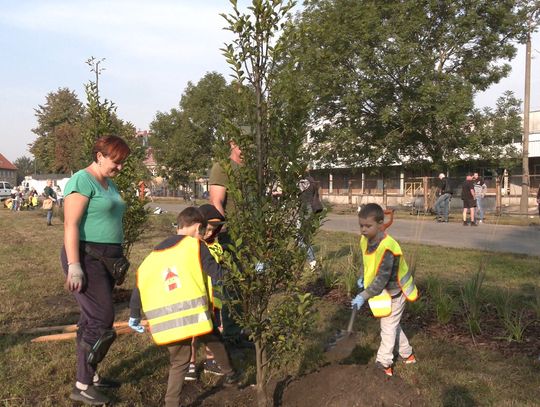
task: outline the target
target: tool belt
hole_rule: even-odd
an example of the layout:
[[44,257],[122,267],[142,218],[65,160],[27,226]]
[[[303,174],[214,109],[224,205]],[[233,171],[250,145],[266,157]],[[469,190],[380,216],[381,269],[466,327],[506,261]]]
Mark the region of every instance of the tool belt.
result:
[[127,258],[123,255],[118,258],[112,258],[103,256],[89,246],[85,244],[85,252],[92,257],[100,261],[105,267],[114,280],[116,285],[120,285],[124,282],[128,269],[129,271],[130,264]]

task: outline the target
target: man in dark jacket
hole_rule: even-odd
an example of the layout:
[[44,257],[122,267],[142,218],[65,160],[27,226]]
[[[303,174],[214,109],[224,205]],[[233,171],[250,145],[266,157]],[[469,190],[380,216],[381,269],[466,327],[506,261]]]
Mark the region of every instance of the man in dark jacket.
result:
[[439,188],[438,186],[439,196],[434,205],[437,217],[436,218],[437,222],[449,222],[449,207],[452,196],[452,192],[445,174],[441,173],[439,175]]
[[466,175],[466,180],[462,186],[462,195],[461,195],[463,202],[463,225],[466,226],[468,225],[467,218],[467,211],[471,212],[470,213],[470,226],[477,226],[475,219],[475,215],[476,201],[474,189],[474,183],[473,178],[471,173]]

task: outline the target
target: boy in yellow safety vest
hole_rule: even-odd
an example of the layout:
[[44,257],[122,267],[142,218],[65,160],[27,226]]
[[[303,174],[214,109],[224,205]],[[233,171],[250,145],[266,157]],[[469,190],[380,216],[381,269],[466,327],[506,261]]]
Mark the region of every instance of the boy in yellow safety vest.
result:
[[[225,222],[224,216],[218,211],[216,207],[210,204],[204,204],[198,208],[207,222],[206,232],[202,237],[207,246],[217,263],[221,264],[223,260],[223,249],[219,243],[218,236]],[[209,277],[208,282],[212,289],[210,291],[214,315],[214,323],[216,328],[221,332],[223,332],[221,313],[223,297],[223,282],[218,280],[213,280]],[[213,374],[219,376],[223,376],[223,370],[216,361],[213,354],[210,349],[206,346],[206,359],[203,364],[203,369],[205,373]],[[196,361],[196,337],[194,337],[192,343],[192,354],[188,372],[185,378],[186,381],[192,381],[197,380]]]
[[213,257],[205,243],[199,240],[200,235],[204,235],[208,222],[196,207],[188,207],[179,214],[177,220],[177,235],[169,237],[159,244],[154,249],[145,259],[137,271],[137,285],[140,292],[142,307],[148,321],[153,340],[159,345],[167,345],[170,356],[170,368],[165,403],[165,407],[178,407],[184,380],[188,369],[191,356],[191,343],[193,337],[198,337],[211,349],[225,376],[223,385],[231,385],[237,382],[237,376],[233,370],[219,330],[214,326],[208,281],[208,276],[215,280],[223,279],[223,270]]
[[382,369],[387,376],[393,376],[394,354],[394,347],[398,342],[398,353],[405,364],[415,364],[416,360],[411,346],[400,324],[406,301],[415,301],[418,296],[418,291],[404,258],[403,253],[397,241],[385,233],[384,220],[384,211],[379,205],[371,203],[364,206],[359,213],[359,224],[361,232],[360,246],[363,272],[358,281],[358,286],[362,290],[352,301],[352,306],[360,309],[367,300],[373,315],[380,318],[381,341],[376,358],[376,365]]

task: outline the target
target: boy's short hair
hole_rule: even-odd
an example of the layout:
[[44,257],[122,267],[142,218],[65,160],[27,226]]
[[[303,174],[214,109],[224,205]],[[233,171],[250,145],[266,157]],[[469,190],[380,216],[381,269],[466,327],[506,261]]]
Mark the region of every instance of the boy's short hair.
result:
[[384,220],[384,212],[381,206],[375,203],[369,203],[364,206],[361,209],[358,215],[359,218],[362,218],[367,219],[368,217],[372,217],[374,218],[376,222],[383,222]]
[[179,229],[191,226],[199,222],[203,228],[207,226],[207,222],[203,215],[197,208],[193,207],[187,207],[178,214],[177,221],[177,226]]

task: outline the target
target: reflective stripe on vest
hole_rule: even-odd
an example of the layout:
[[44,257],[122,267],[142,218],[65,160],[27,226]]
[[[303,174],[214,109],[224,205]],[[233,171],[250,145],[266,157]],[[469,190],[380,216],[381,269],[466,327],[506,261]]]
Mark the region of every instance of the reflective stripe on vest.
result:
[[364,269],[364,281],[365,287],[368,287],[375,278],[386,251],[387,249],[395,256],[400,256],[400,260],[397,278],[397,282],[408,301],[415,301],[418,297],[418,291],[411,273],[409,269],[399,245],[391,236],[385,235],[373,253],[367,253],[368,243],[368,239],[362,235],[360,242],[360,246],[362,254]]
[[391,309],[392,299],[389,293],[384,289],[382,293],[369,299],[368,303],[372,312],[375,317],[385,317],[391,314]]
[[211,320],[211,316],[207,311],[196,314],[168,320],[164,322],[154,324],[152,327],[152,334],[160,333],[164,331],[195,324],[209,320]]
[[175,304],[168,305],[157,309],[149,310],[145,311],[145,314],[148,319],[153,319],[167,315],[191,309],[202,306],[207,306],[208,303],[207,296],[197,298],[179,302]]
[[206,284],[207,276],[203,273],[200,258],[200,244],[197,239],[186,236],[175,245],[162,250],[155,250],[147,256],[139,268],[137,274],[137,284],[140,290],[142,307],[148,320],[153,339],[157,344],[162,345],[205,334],[213,330],[212,318],[209,312],[209,302]]

